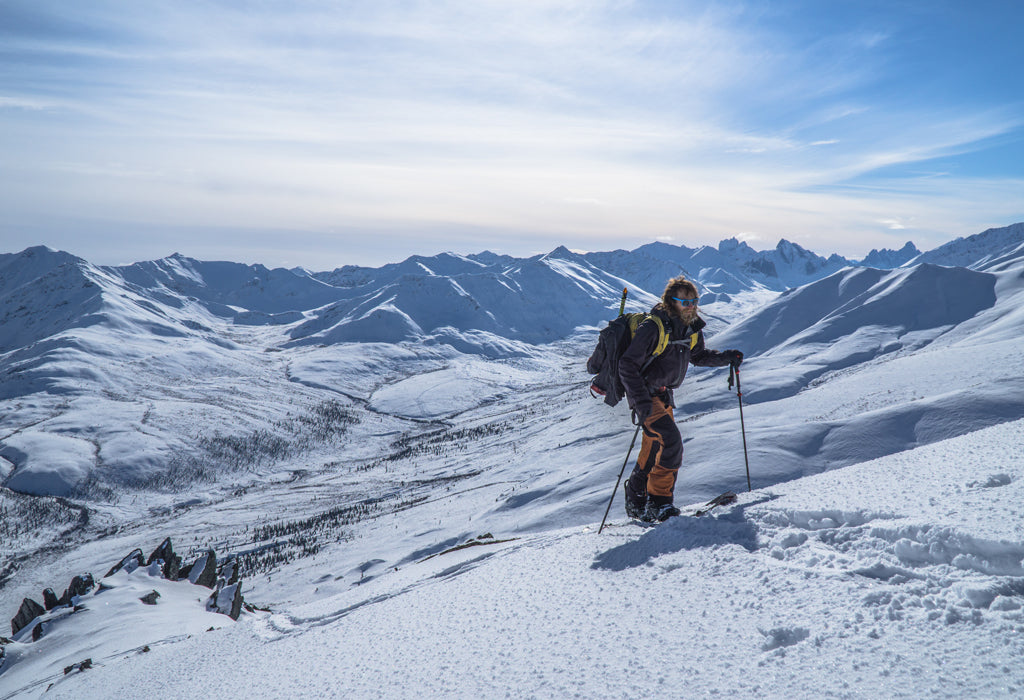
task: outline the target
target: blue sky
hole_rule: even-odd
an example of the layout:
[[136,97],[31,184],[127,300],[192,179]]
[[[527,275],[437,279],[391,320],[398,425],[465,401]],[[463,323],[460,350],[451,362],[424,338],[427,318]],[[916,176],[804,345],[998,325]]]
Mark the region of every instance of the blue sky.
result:
[[757,248],[773,247],[783,236],[820,253],[855,257],[913,240],[921,249],[1024,219],[1024,4],[1009,0],[650,2],[522,0],[328,2],[181,0],[175,2],[0,0],[0,252],[46,243],[103,264],[158,258],[176,251],[199,258],[328,269],[345,264],[383,264],[417,253],[492,251],[522,256],[562,246],[586,250],[632,248],[652,240],[699,246],[737,235]]

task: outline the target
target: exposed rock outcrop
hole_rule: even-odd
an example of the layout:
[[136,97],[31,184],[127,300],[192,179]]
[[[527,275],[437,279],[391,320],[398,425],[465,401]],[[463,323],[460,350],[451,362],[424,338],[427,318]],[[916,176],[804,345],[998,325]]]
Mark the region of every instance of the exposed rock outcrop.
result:
[[130,572],[139,566],[144,565],[145,562],[143,553],[141,549],[136,549],[127,555],[117,564],[108,571],[103,578],[108,577],[121,570],[126,569]]
[[214,550],[210,549],[198,557],[196,561],[182,568],[179,572],[178,576],[179,580],[187,579],[193,584],[211,589],[215,587],[217,580],[217,558]]
[[[197,557],[195,561],[182,569],[182,558],[174,552],[170,538],[166,538],[147,559],[140,548],[134,549],[111,568],[103,578],[107,578],[121,571],[130,573],[139,567],[160,563],[160,576],[171,581],[188,580],[192,584],[213,590],[206,603],[206,609],[227,615],[236,621],[245,607],[241,591],[238,561],[231,556],[218,566],[218,559],[214,549],[208,549]],[[44,606],[29,598],[24,599],[15,617],[11,621],[12,637],[29,626],[39,617],[58,608],[75,605],[77,599],[93,591],[98,586],[91,573],[85,573],[74,577],[60,599],[50,587],[42,592]],[[33,642],[39,639],[46,633],[42,623],[51,618],[47,617],[32,629]],[[139,599],[145,604],[156,605],[160,594],[155,590]],[[112,588],[100,580],[99,585],[100,591]],[[0,658],[3,654],[3,644],[0,642]],[[0,637],[6,644],[11,641]]]
[[85,573],[87,574],[75,576],[58,602],[58,606],[65,606],[72,605],[75,597],[81,596],[92,591],[95,586],[95,582],[91,573]]
[[29,598],[25,598],[22,603],[15,617],[11,620],[12,636],[16,635],[36,618],[46,612],[44,607],[35,601]]
[[175,554],[173,550],[170,538],[168,536],[157,549],[152,552],[149,558],[146,562],[147,566],[158,560],[163,560],[162,572],[163,577],[169,580],[178,580],[178,575],[181,565],[181,557]]

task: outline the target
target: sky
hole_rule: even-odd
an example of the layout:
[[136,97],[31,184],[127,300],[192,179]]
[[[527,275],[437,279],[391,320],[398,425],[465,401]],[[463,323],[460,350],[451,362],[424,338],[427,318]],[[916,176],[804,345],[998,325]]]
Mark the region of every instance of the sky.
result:
[[43,243],[100,264],[121,264],[182,253],[191,257],[320,269],[398,261],[414,254],[493,252],[524,256],[564,246],[579,250],[631,249],[653,240],[695,246],[735,236],[762,250],[785,238],[819,253],[861,258],[873,248],[898,248],[910,239],[924,251],[955,238],[1024,220],[1024,45],[1024,5],[1010,0],[742,0],[717,2],[598,0],[297,0],[187,0],[141,3],[130,0],[0,0],[0,253]]

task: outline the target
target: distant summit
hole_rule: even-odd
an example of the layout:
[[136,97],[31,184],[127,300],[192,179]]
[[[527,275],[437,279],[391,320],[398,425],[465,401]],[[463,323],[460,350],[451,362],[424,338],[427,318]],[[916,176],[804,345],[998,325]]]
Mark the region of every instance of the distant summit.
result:
[[862,266],[883,269],[890,269],[899,267],[918,256],[920,252],[912,242],[908,241],[900,250],[896,251],[886,249],[880,250],[874,249],[858,264]]

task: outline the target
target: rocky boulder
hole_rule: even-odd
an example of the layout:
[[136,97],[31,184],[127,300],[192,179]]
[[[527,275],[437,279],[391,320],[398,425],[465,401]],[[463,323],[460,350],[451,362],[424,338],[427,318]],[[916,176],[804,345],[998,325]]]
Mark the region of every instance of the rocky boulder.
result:
[[171,581],[178,580],[178,576],[182,561],[180,556],[176,555],[173,550],[170,538],[168,536],[161,544],[150,556],[146,563],[147,566],[158,560],[163,560],[162,573],[163,577]]
[[215,550],[209,549],[198,557],[196,561],[182,568],[179,572],[179,579],[187,579],[195,585],[201,586],[211,589],[215,587],[217,580],[217,559]]
[[103,578],[106,578],[123,569],[127,569],[129,573],[139,566],[144,565],[145,559],[141,549],[135,549],[125,557],[117,564],[108,571]]
[[37,617],[45,613],[45,608],[35,601],[29,598],[24,598],[16,616],[11,620],[12,636],[17,635],[21,630],[25,628]]

